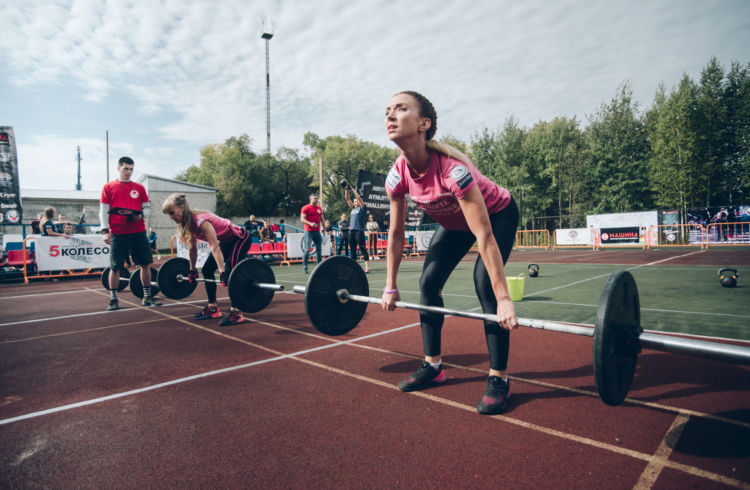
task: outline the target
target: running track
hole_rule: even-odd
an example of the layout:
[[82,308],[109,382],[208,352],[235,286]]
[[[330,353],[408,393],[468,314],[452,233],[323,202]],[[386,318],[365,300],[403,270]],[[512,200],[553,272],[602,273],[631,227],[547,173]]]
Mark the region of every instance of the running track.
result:
[[269,307],[240,325],[220,330],[214,322],[193,322],[202,291],[180,303],[167,300],[162,308],[143,309],[125,293],[129,308],[115,313],[102,313],[108,298],[96,279],[0,287],[0,485],[4,488],[200,487],[329,488],[459,487],[490,488],[570,487],[583,488],[750,488],[750,368],[646,350],[641,354],[629,400],[621,407],[607,407],[596,397],[591,370],[591,339],[523,328],[512,333],[510,367],[513,396],[509,413],[496,417],[479,416],[474,409],[484,389],[486,354],[483,335],[472,320],[447,318],[443,341],[449,379],[445,385],[410,394],[400,393],[395,384],[417,367],[422,348],[415,311],[384,312],[371,305],[361,325],[347,336],[332,338],[319,335],[308,323],[301,295],[278,293]]

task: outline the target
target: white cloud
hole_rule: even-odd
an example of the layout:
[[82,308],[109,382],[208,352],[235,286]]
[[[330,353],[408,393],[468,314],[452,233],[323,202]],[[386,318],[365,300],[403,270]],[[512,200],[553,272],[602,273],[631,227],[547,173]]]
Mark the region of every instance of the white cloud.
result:
[[[122,128],[123,120],[148,118],[154,125],[132,131],[149,133],[153,139],[145,146],[136,138],[131,139],[132,150],[147,157],[146,148],[161,148],[162,168],[176,173],[198,160],[200,146],[247,132],[255,141],[255,150],[265,149],[265,47],[260,32],[262,14],[277,24],[271,43],[271,113],[273,146],[301,147],[303,133],[313,131],[320,135],[351,134],[382,144],[388,144],[382,129],[382,110],[392,94],[405,88],[421,91],[433,100],[440,116],[440,135],[451,134],[467,140],[482,127],[498,128],[512,115],[526,126],[561,115],[584,118],[614,96],[619,85],[629,80],[636,99],[647,107],[660,81],[673,87],[685,71],[695,78],[714,54],[726,66],[733,61],[748,62],[750,2],[735,0],[707,2],[694,0],[578,2],[464,0],[435,3],[320,1],[316,2],[223,0],[218,2],[167,0],[16,0],[0,17],[1,82],[20,95],[47,86],[65,87],[108,110],[112,121],[91,123],[99,129]],[[25,137],[25,154],[33,166],[44,166],[47,149],[30,147],[55,134],[31,129]],[[23,119],[24,108],[13,104],[12,96],[0,122],[12,125]],[[116,102],[124,94],[131,101],[129,118]],[[57,135],[68,153],[73,139]],[[44,128],[44,120],[24,125]]]

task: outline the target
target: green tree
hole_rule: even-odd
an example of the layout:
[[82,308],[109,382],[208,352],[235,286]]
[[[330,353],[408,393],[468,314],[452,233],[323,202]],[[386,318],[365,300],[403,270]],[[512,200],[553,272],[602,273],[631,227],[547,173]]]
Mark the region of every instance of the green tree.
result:
[[[557,191],[552,182],[552,175],[546,171],[547,163],[547,134],[549,123],[541,121],[534,125],[524,138],[522,172],[529,177],[523,190],[523,197],[524,215],[530,217],[540,217],[556,214],[553,205]],[[532,228],[539,228],[538,222],[532,222]]]
[[722,192],[726,195],[726,204],[747,204],[750,193],[750,63],[743,66],[738,63],[733,62],[727,75],[723,99],[723,103],[726,110],[726,130],[724,134],[724,141],[725,147],[721,164],[720,185]]
[[527,132],[519,126],[516,119],[509,117],[505,122],[502,131],[498,133],[485,128],[474,136],[471,143],[470,157],[482,174],[498,184],[508,189],[518,202],[521,215],[521,227],[525,227],[527,213],[524,203],[525,197],[533,198],[534,197],[525,191],[533,186],[524,167],[524,140]]
[[323,194],[322,198],[326,215],[330,217],[335,217],[343,213],[348,213],[349,209],[344,197],[344,191],[340,184],[343,178],[355,186],[357,182],[359,169],[380,173],[387,174],[398,155],[398,150],[384,147],[370,142],[363,141],[354,136],[330,136],[322,139],[314,133],[309,132],[304,136],[303,143],[310,150],[312,163],[310,170],[314,176],[313,181],[317,190],[318,179],[318,161],[322,159],[323,177]]
[[698,179],[697,136],[695,132],[697,105],[697,91],[695,85],[686,74],[681,81],[678,89],[667,95],[664,86],[659,87],[653,107],[646,115],[646,124],[652,151],[650,174],[657,198],[655,204],[666,207],[679,207],[684,221],[687,208],[699,204],[696,194],[695,183]]
[[591,155],[592,165],[591,181],[596,183],[591,190],[591,199],[587,200],[588,212],[620,212],[647,209],[653,206],[653,199],[648,173],[648,163],[650,155],[650,148],[644,123],[637,115],[637,105],[632,102],[632,92],[626,83],[619,90],[616,96],[607,104],[602,104],[598,112],[590,117],[586,136]]
[[228,217],[255,214],[262,216],[294,214],[307,200],[311,182],[309,171],[309,159],[299,157],[297,150],[281,148],[275,157],[265,153],[258,156],[251,148],[251,139],[246,134],[238,137],[230,137],[222,144],[207,145],[201,149],[201,160],[199,166],[191,166],[182,173],[177,175],[177,179],[217,188],[217,214]]
[[719,64],[716,58],[712,58],[706,68],[702,70],[700,83],[697,89],[697,97],[696,132],[698,136],[696,143],[697,159],[701,190],[704,196],[703,202],[706,207],[716,204],[727,204],[721,184],[721,176],[723,169],[721,164],[725,159],[726,146],[725,141],[727,111],[724,102],[724,70]]

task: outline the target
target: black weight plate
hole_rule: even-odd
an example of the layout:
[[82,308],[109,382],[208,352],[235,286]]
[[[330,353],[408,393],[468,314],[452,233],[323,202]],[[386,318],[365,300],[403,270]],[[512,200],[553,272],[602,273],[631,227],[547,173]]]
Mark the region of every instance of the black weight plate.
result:
[[[143,287],[140,275],[140,268],[136,268],[130,277],[130,288],[132,293],[137,297],[142,299],[144,295]],[[157,280],[158,278],[158,270],[152,267],[151,269],[151,296],[154,297],[159,293],[159,289]]]
[[345,334],[352,330],[362,319],[366,311],[367,303],[355,301],[340,302],[336,292],[345,288],[349,293],[365,296],[369,296],[369,285],[365,273],[356,261],[346,256],[332,256],[322,261],[313,271],[306,286],[305,297],[305,305],[306,311],[314,327],[319,331],[327,335],[336,336]]
[[[120,272],[120,277],[117,290],[122,291],[128,287],[128,273],[127,269],[122,269]],[[102,271],[101,277],[101,281],[102,285],[106,290],[110,290],[109,283],[109,276],[110,268],[108,267]]]
[[634,375],[637,357],[641,347],[638,338],[642,330],[640,323],[640,310],[638,290],[633,276],[628,271],[617,271],[610,276],[600,297],[594,334],[593,351],[594,376],[599,396],[606,404],[614,406],[621,404],[627,396]]
[[254,313],[263,310],[272,301],[274,294],[273,290],[254,287],[254,283],[262,283],[275,284],[275,277],[271,267],[261,260],[254,258],[248,258],[241,261],[232,269],[228,281],[228,291],[232,306],[248,313]]
[[177,280],[177,276],[180,275],[187,278],[190,270],[190,262],[186,258],[175,257],[166,261],[160,268],[157,277],[158,288],[165,297],[176,300],[183,299],[193,293],[197,286],[197,282],[192,283],[186,279],[182,281]]

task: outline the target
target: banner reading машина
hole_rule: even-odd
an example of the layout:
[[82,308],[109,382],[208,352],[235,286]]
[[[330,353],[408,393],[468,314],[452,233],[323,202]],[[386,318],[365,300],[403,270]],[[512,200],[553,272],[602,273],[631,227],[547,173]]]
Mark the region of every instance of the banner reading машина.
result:
[[0,223],[22,223],[22,212],[20,196],[20,186],[18,174],[18,166],[15,139],[12,126],[0,126]]
[[639,231],[640,231],[639,227],[622,227],[618,228],[601,228],[600,233],[601,241],[602,245],[623,244],[628,244],[639,243],[640,236]]

